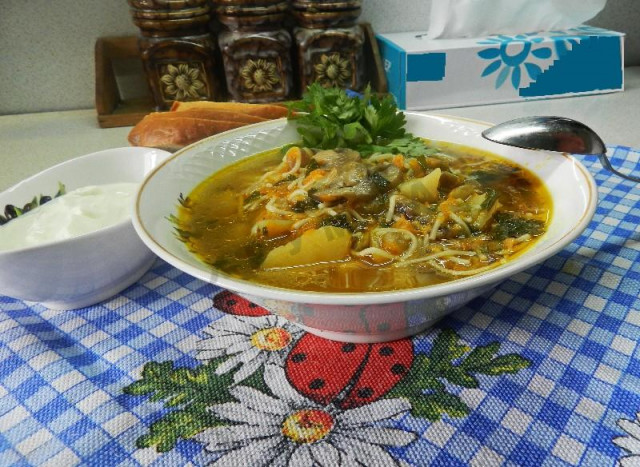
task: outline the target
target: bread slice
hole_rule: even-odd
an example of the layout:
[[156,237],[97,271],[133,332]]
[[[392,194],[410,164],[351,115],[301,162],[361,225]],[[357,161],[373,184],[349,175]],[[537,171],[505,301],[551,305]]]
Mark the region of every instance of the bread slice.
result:
[[194,108],[181,111],[177,113],[175,112],[168,112],[176,116],[194,118],[223,121],[229,121],[240,122],[246,124],[252,124],[269,120],[267,118],[248,114],[243,112],[220,110],[215,109],[199,108],[194,107]]
[[147,115],[131,130],[128,136],[129,143],[133,146],[153,147],[167,150],[174,151],[199,140],[218,133],[243,126],[287,116],[289,110],[282,105],[262,104],[252,104],[229,102],[216,102],[206,101],[184,102],[174,101],[170,111],[162,112],[154,112]]
[[181,116],[171,112],[157,112],[146,115],[128,134],[128,142],[133,146],[153,147],[170,151],[175,151],[194,142],[218,133],[243,126],[248,123],[236,121],[215,120]]
[[249,115],[257,116],[267,119],[274,119],[288,116],[288,110],[285,106],[274,104],[257,104],[230,102],[196,101],[186,102],[174,101],[170,110],[173,112],[181,112],[196,108],[197,109],[206,109],[219,111],[236,112],[240,112]]

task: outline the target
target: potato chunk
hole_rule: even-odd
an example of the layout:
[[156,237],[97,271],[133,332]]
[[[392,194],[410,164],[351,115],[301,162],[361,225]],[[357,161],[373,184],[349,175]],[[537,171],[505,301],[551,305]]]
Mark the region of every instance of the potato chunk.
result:
[[348,230],[331,226],[327,226],[308,231],[294,240],[269,252],[262,265],[263,269],[291,267],[344,259],[349,255],[351,242],[351,234]]
[[441,168],[437,168],[425,176],[420,178],[410,180],[399,185],[398,189],[399,189],[401,193],[410,198],[422,202],[433,202],[438,200],[438,187],[441,174]]

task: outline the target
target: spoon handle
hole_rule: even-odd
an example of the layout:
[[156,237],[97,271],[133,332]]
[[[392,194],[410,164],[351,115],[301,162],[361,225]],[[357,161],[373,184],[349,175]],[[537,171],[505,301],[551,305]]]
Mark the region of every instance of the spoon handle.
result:
[[636,182],[640,182],[640,177],[636,177],[631,175],[625,174],[619,171],[612,166],[609,160],[606,155],[603,153],[598,155],[599,160],[605,169],[625,179]]

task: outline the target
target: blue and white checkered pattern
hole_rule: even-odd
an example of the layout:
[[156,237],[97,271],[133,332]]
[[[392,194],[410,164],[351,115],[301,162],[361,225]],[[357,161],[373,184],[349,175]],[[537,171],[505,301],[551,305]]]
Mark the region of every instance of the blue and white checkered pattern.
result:
[[[634,419],[640,404],[640,186],[605,172],[593,156],[582,159],[598,180],[600,200],[594,219],[584,233],[569,247],[548,261],[511,278],[448,317],[439,327],[452,327],[471,348],[499,340],[502,352],[517,353],[532,361],[530,368],[497,378],[480,376],[480,389],[462,389],[456,393],[473,411],[465,418],[442,418],[434,423],[406,416],[397,425],[420,435],[417,440],[405,447],[392,449],[394,456],[414,465],[521,465],[554,466],[578,465],[601,466],[614,465],[626,452],[612,443],[612,439],[626,434],[616,425],[619,418]],[[173,360],[179,366],[196,367],[195,348],[204,328],[221,314],[211,306],[217,288],[188,276],[159,260],[143,279],[113,299],[98,305],[74,311],[56,311],[0,296],[0,465],[202,465],[213,459],[196,441],[181,441],[168,453],[136,448],[135,442],[164,409],[162,403],[123,394],[123,387],[138,379],[145,362]],[[639,172],[640,153],[625,147],[610,148],[614,165]],[[428,332],[413,339],[416,349],[430,346],[435,332]]]

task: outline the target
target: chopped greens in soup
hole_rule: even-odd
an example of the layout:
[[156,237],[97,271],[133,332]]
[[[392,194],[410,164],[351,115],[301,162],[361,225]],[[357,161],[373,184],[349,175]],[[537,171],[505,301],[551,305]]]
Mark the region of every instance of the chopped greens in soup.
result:
[[235,163],[209,177],[192,192],[179,208],[178,225],[189,248],[203,261],[232,276],[266,285],[299,290],[351,293],[398,290],[440,283],[480,273],[505,263],[531,245],[545,231],[551,212],[550,198],[541,181],[529,171],[513,163],[477,150],[451,145],[443,145],[417,157],[386,153],[375,153],[365,158],[353,149],[317,150],[297,146],[265,152]]

